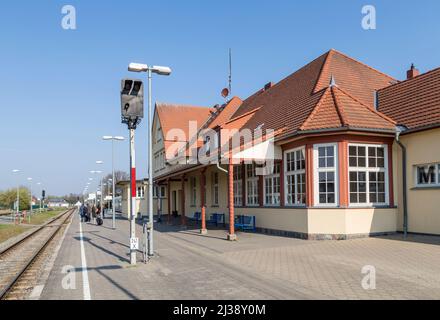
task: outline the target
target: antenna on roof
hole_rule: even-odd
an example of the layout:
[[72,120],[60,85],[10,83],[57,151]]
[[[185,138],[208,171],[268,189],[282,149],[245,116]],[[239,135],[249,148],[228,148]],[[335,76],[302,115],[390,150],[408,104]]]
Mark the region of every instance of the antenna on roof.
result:
[[332,87],[337,86],[335,78],[333,75],[332,73],[330,83],[330,87]]
[[224,88],[221,93],[222,97],[226,99],[231,93],[232,91],[232,51],[230,47],[229,52],[229,73],[228,84],[228,88]]
[[232,50],[233,49],[229,48],[229,91],[231,94],[232,90]]

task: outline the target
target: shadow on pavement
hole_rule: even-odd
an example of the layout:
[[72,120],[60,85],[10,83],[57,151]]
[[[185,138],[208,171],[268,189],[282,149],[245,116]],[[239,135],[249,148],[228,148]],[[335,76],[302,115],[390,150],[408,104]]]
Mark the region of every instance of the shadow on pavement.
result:
[[[128,259],[117,254],[95,243],[89,238],[87,237],[83,237],[83,241],[100,250],[118,259],[123,262],[129,263],[129,261]],[[81,239],[81,237],[74,237],[74,239],[80,241]]]
[[436,245],[440,245],[440,236],[434,235],[409,234],[408,235],[406,239],[405,238],[403,233],[396,233],[396,234],[384,236],[376,236],[373,238],[378,238],[380,239],[397,241],[414,243],[425,244]]
[[[127,289],[118,283],[116,281],[102,271],[107,271],[118,270],[123,269],[123,267],[116,265],[111,265],[109,266],[103,266],[95,268],[87,267],[87,271],[95,271],[109,282],[115,287],[117,288],[125,294],[129,298],[133,300],[139,300],[141,299],[132,293]],[[75,268],[74,271],[77,272],[81,272],[84,270],[81,268]]]

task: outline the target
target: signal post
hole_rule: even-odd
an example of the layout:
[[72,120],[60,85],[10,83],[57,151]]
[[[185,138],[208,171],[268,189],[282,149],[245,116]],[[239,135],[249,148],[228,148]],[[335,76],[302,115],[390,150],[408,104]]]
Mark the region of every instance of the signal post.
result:
[[143,83],[139,80],[126,79],[122,80],[121,89],[121,111],[122,123],[127,124],[130,134],[130,181],[131,179],[130,188],[130,202],[131,206],[130,215],[130,264],[135,266],[137,258],[136,255],[139,248],[139,240],[136,236],[135,229],[136,225],[135,221],[136,217],[136,167],[135,144],[135,131],[137,126],[143,117]]

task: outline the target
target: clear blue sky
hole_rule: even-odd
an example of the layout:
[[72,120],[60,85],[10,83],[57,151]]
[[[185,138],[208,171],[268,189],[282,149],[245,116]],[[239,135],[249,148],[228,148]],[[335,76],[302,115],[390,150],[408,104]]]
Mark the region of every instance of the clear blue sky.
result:
[[[104,169],[110,172],[110,145],[101,141],[100,136],[110,134],[127,136],[127,130],[120,122],[119,89],[121,77],[134,76],[127,72],[127,64],[132,61],[171,66],[174,72],[171,77],[155,77],[153,85],[155,101],[212,106],[223,101],[219,93],[227,83],[228,65],[227,56],[229,47],[233,48],[233,94],[245,98],[270,81],[278,81],[332,47],[400,79],[413,61],[423,73],[440,65],[439,0],[397,1],[329,1],[325,0],[293,1],[232,1],[228,0],[218,1],[116,1],[30,0],[26,1],[2,1],[0,5],[0,105],[1,111],[0,138],[0,190],[15,186],[18,179],[10,171],[16,168],[23,170],[20,180],[23,184],[28,176],[42,182],[50,194],[61,195],[70,192],[82,192],[92,170],[96,169],[95,160],[106,160]],[[377,30],[367,32],[361,28],[361,7],[366,4],[374,4],[377,10]],[[61,7],[68,3],[77,8],[77,31],[66,31],[61,28]],[[144,121],[137,135],[139,175],[146,176],[146,127]],[[128,144],[118,145],[117,168],[128,171]]]

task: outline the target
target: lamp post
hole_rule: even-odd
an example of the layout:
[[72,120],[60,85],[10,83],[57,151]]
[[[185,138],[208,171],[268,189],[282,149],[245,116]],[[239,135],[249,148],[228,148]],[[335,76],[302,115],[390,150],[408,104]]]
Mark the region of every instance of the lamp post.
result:
[[105,141],[111,141],[112,143],[112,193],[112,228],[116,230],[115,215],[115,185],[116,181],[115,181],[114,160],[114,141],[124,141],[125,139],[124,137],[116,136],[104,136],[103,139]]
[[152,83],[152,73],[160,75],[168,76],[172,73],[171,68],[162,66],[155,66],[149,67],[148,65],[135,63],[130,63],[128,69],[131,72],[146,72],[148,76],[148,92],[149,96],[148,103],[148,205],[149,225],[150,229],[148,241],[148,256],[154,256],[153,235],[153,190],[152,149]]
[[[19,199],[20,197],[19,192],[20,186],[18,185],[20,185],[18,181],[18,178],[17,181],[17,192],[16,213],[17,218],[19,214],[19,205],[20,199]],[[19,172],[20,174],[20,170],[16,169],[15,169],[12,171],[13,173],[18,175]]]
[[[103,178],[101,175],[100,180],[100,203],[101,211],[102,213],[103,205]],[[104,163],[103,161],[99,160],[95,162],[97,163],[95,164],[99,165],[103,165]],[[99,174],[103,172],[102,171],[98,171]]]
[[34,180],[30,177],[26,179],[29,181],[30,191],[30,208],[29,221],[29,225],[30,223],[32,214],[33,214],[32,196],[32,180]]
[[[97,193],[98,193],[98,189],[101,185],[102,188],[102,180],[101,182],[102,178],[101,180],[99,177],[100,181],[97,187],[97,188],[95,196],[95,206],[96,206],[98,201],[97,198],[98,194]],[[89,172],[92,174],[98,174],[98,175],[102,173],[103,172],[99,170],[97,171],[94,170]],[[102,203],[102,190],[101,192],[101,205]],[[94,179],[92,178],[88,180],[92,181]]]

